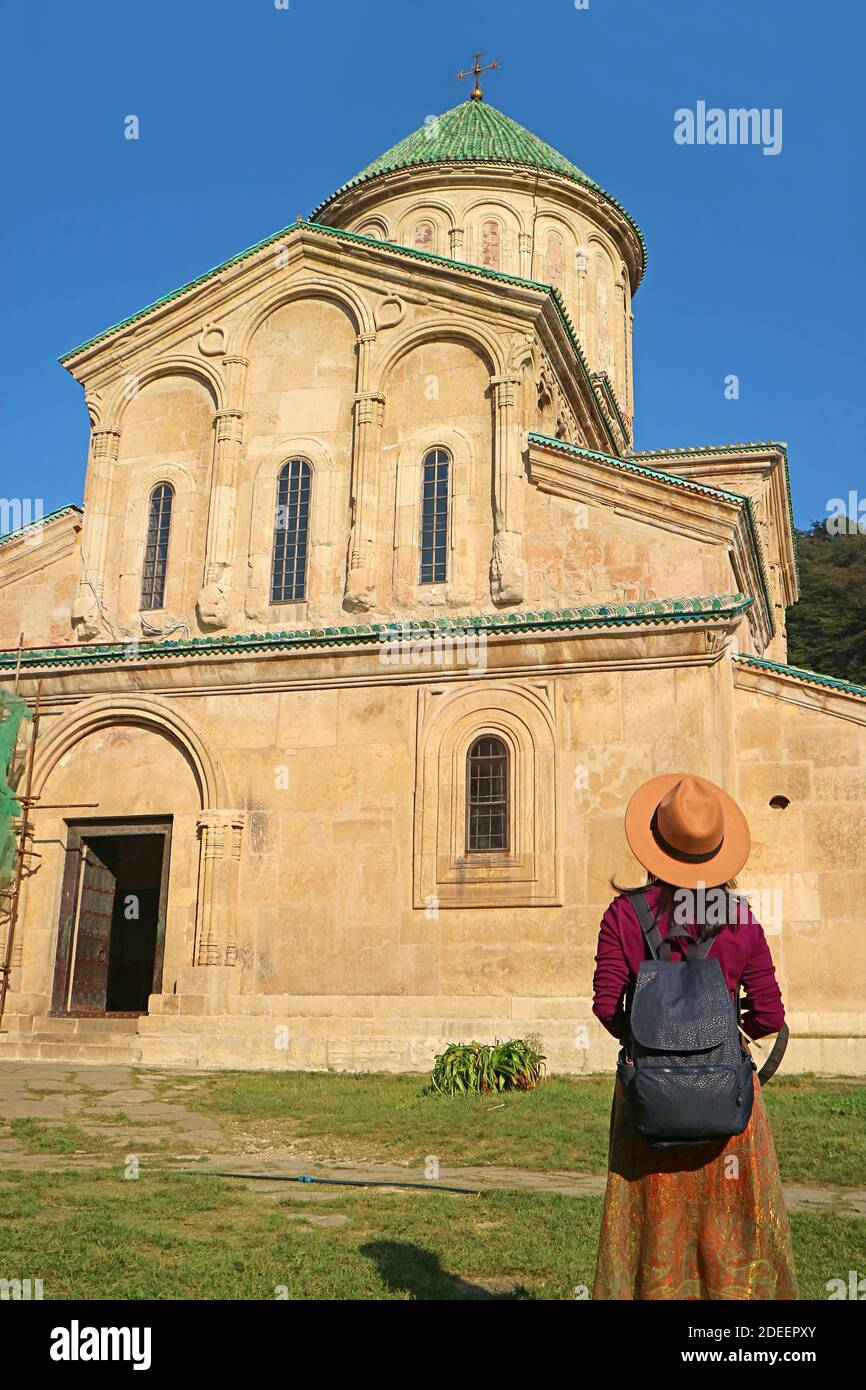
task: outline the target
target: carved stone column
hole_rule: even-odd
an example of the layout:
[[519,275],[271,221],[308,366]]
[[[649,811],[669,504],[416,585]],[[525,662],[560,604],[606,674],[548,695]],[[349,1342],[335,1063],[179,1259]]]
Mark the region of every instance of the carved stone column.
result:
[[375,606],[375,576],[376,528],[378,497],[378,479],[385,398],[381,393],[364,391],[355,396],[352,474],[352,522],[347,577],[343,605],[348,611],[367,611]]
[[524,278],[531,278],[532,272],[532,256],[533,238],[530,233],[520,232],[518,238],[519,246],[520,268],[519,274]]
[[201,813],[196,824],[201,845],[197,908],[196,913],[195,966],[235,966],[237,961],[237,937],[236,918],[238,874],[244,813],[236,810],[209,810]]
[[[217,411],[214,419],[215,439],[207,531],[205,565],[202,588],[198,597],[198,612],[201,625],[209,629],[227,628],[229,620],[229,600],[234,564],[234,527],[239,459],[243,435],[243,413],[238,403]],[[248,360],[239,356],[231,356],[224,359],[227,377],[227,400],[237,403],[243,399],[243,386]]]
[[494,460],[494,534],[490,576],[492,600],[499,606],[518,604],[524,600],[525,564],[523,553],[523,467],[521,455],[518,404],[519,376],[502,376],[489,379],[494,395],[495,419]]
[[585,248],[579,247],[576,256],[576,292],[577,328],[579,340],[585,354],[587,353],[587,335],[588,331],[587,316],[587,276],[589,261],[588,253]]
[[79,638],[83,640],[100,635],[103,626],[100,614],[100,603],[104,597],[108,537],[111,523],[111,504],[113,476],[119,453],[120,430],[112,426],[94,428],[91,433],[82,539],[82,567],[78,591],[72,607],[71,622]]
[[457,260],[463,260],[464,256],[464,229],[461,227],[455,227],[450,229],[449,233],[450,245],[450,258]]

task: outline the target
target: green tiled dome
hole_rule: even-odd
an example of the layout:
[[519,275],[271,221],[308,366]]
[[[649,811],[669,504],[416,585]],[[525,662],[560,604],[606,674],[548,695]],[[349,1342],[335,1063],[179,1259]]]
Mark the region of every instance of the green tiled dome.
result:
[[592,180],[571,162],[542,140],[498,110],[482,101],[469,100],[437,117],[429,118],[423,127],[404,138],[363,170],[349,185],[383,173],[417,165],[469,161],[499,162],[548,170],[596,187]]
[[623,214],[640,240],[645,265],[646,247],[640,230],[622,205],[562,154],[493,106],[481,100],[468,100],[439,116],[429,117],[423,126],[397,143],[346,183],[316,208],[312,216],[315,221],[344,192],[389,173],[414,167],[471,162],[495,163],[515,167],[537,169],[556,174],[593,189]]
[[340,188],[315,210],[313,219],[341,193],[380,175],[416,166],[479,161],[540,169],[555,173],[605,193],[591,178],[550,145],[486,102],[468,100],[441,115],[429,118],[423,126],[397,143]]

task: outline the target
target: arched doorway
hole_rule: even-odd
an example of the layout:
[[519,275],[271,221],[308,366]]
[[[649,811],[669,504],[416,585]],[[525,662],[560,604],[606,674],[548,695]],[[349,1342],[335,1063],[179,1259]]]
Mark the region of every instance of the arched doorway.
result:
[[[193,963],[193,945],[197,928],[200,824],[226,789],[218,759],[180,712],[155,700],[112,697],[80,705],[50,730],[37,755],[36,782],[44,802],[58,806],[85,800],[93,805],[73,819],[47,810],[43,821],[45,853],[42,867],[30,885],[28,915],[31,921],[54,899],[51,915],[56,923],[46,981],[51,1014],[82,1016],[136,1015],[147,1012],[150,995],[172,989],[179,968]],[[30,970],[38,970],[31,951]]]

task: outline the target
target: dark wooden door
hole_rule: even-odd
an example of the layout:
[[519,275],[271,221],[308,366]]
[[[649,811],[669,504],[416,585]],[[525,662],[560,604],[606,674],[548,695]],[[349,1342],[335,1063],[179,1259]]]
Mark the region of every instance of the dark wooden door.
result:
[[[171,820],[130,817],[122,821],[91,820],[69,823],[57,940],[51,1014],[137,1014],[146,1012],[149,993],[160,993],[168,892]],[[126,914],[131,897],[137,903],[135,917]]]
[[74,968],[69,1004],[70,1010],[102,1012],[106,1007],[111,935],[116,885],[115,852],[111,842],[93,839],[81,847],[85,860],[83,870],[76,936],[73,946]]

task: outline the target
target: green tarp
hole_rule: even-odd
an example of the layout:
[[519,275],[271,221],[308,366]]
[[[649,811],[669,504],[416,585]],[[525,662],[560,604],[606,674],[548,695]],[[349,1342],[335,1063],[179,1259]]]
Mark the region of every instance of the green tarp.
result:
[[19,731],[23,719],[31,717],[26,703],[10,692],[0,688],[0,887],[5,886],[13,876],[16,842],[14,827],[14,819],[20,815],[21,807],[9,784],[13,759]]

